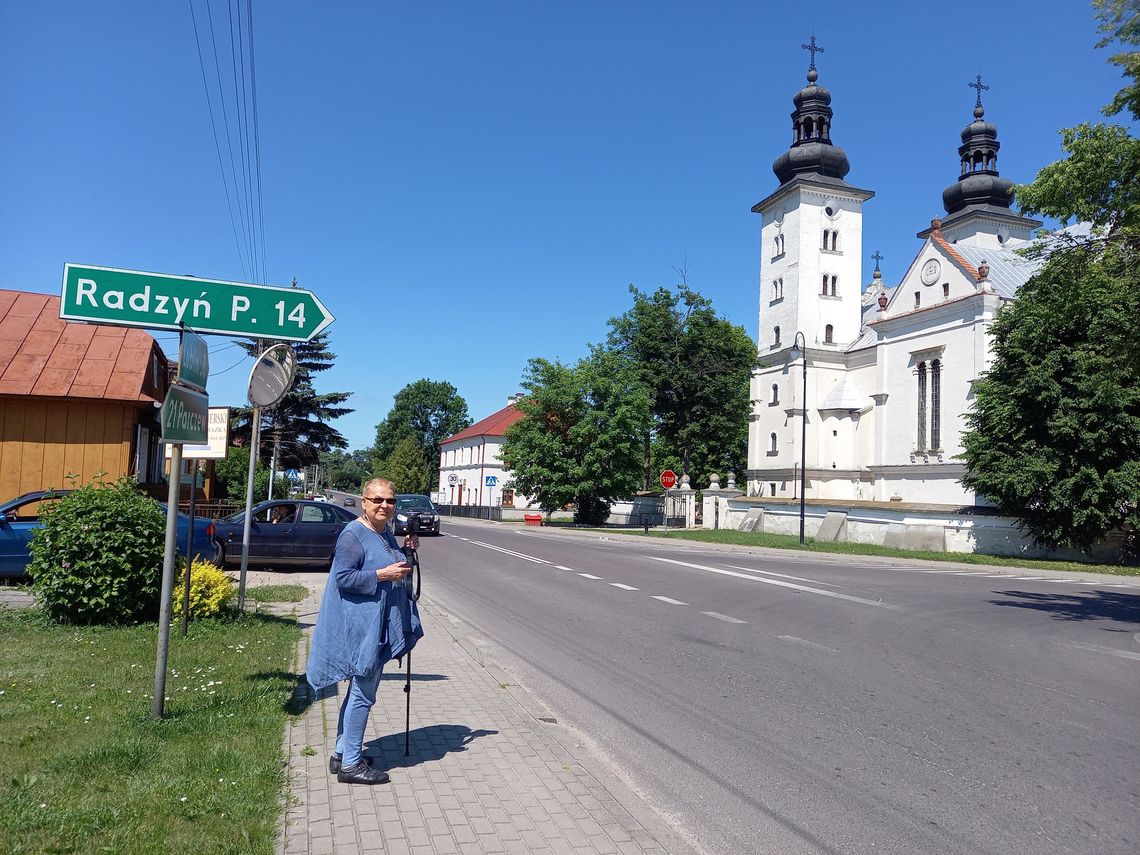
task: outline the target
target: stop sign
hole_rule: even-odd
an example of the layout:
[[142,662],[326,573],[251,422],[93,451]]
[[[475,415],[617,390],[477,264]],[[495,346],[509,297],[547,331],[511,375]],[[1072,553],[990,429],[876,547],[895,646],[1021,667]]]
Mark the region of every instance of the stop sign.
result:
[[661,485],[666,489],[671,489],[676,485],[677,481],[676,474],[671,470],[666,470],[661,473],[660,480]]

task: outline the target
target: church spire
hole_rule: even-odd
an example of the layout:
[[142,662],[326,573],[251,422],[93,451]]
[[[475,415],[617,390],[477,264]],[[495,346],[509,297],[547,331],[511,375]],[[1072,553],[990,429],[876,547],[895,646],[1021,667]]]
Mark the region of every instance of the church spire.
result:
[[1010,209],[1012,181],[1000,177],[997,166],[997,155],[1000,145],[997,139],[997,129],[993,123],[984,121],[985,111],[982,101],[982,92],[991,88],[983,83],[979,73],[975,82],[968,83],[969,87],[978,91],[973,113],[974,119],[961,133],[962,144],[958,150],[960,159],[961,173],[957,182],[947,187],[943,194],[943,203],[948,215],[953,215],[970,207],[989,206],[1004,209]]
[[824,52],[824,47],[817,45],[814,33],[809,42],[800,46],[809,52],[811,57],[807,74],[807,85],[793,97],[795,110],[792,114],[793,138],[790,149],[778,157],[773,165],[773,170],[782,185],[797,176],[814,174],[843,180],[850,168],[845,151],[831,143],[830,134],[833,112],[830,106],[831,96],[827,89],[817,84],[819,73],[816,67],[816,54]]

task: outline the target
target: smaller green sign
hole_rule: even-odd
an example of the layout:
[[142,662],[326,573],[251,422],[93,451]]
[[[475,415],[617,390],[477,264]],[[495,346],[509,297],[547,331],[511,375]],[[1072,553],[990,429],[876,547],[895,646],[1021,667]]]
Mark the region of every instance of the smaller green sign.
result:
[[170,387],[161,410],[161,443],[183,443],[206,444],[208,437],[208,397],[187,387],[175,384]]
[[181,332],[176,382],[191,386],[200,391],[205,392],[209,373],[209,358],[208,345],[202,337],[189,330],[185,329]]

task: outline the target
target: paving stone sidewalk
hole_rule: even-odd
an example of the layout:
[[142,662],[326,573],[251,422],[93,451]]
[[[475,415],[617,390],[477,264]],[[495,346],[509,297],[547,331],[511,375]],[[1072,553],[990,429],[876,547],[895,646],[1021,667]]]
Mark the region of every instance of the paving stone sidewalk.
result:
[[[390,662],[370,718],[364,751],[392,774],[390,785],[369,786],[339,784],[327,770],[343,684],[314,696],[307,688],[310,706],[286,728],[285,746],[289,759],[290,795],[278,841],[278,855],[302,853],[630,853],[693,853],[697,851],[673,825],[654,811],[570,729],[489,657],[469,631],[425,596],[419,602],[426,633],[413,652],[410,756],[405,757],[405,672]],[[296,610],[305,632],[298,651],[296,672],[302,672],[325,581],[323,576],[303,579],[311,592]]]

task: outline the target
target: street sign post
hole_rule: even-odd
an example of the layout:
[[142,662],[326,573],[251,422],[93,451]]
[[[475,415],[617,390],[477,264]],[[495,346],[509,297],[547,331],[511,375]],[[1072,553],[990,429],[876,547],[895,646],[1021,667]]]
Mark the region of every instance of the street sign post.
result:
[[671,489],[676,485],[677,481],[676,474],[671,470],[664,470],[660,476],[660,483],[666,490]]
[[205,393],[209,372],[209,357],[208,346],[204,339],[190,330],[185,328],[181,331],[177,372],[175,381],[189,386]]
[[181,330],[184,324],[199,332],[308,342],[330,325],[334,318],[312,292],[298,288],[258,285],[66,263],[65,267],[60,312],[61,319],[157,329]]

